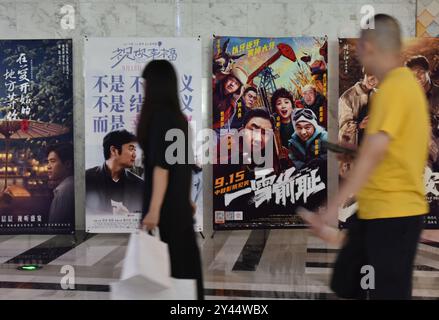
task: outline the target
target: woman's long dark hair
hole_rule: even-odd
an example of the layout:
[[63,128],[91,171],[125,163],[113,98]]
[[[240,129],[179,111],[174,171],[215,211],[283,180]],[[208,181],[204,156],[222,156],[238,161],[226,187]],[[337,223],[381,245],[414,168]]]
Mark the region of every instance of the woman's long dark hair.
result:
[[168,60],[153,60],[147,64],[143,71],[142,76],[145,82],[145,94],[137,130],[137,136],[139,144],[144,150],[148,140],[149,130],[153,116],[167,111],[165,117],[172,115],[172,122],[175,127],[181,129],[187,134],[187,121],[185,116],[180,107],[177,75],[173,66]]

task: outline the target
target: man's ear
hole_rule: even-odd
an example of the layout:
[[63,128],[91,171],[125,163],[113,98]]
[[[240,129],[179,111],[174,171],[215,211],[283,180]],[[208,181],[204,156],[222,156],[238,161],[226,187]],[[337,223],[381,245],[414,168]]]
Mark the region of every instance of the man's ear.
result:
[[110,155],[118,155],[118,149],[114,146],[110,146]]

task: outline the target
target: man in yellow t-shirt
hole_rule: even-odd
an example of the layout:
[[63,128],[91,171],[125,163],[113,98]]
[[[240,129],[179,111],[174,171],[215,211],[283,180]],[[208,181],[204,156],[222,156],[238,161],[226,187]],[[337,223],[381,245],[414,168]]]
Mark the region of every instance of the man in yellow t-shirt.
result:
[[359,219],[395,218],[421,215],[428,212],[428,207],[425,197],[425,189],[423,176],[428,156],[429,126],[428,108],[425,95],[412,73],[408,68],[398,67],[387,73],[379,90],[372,99],[369,122],[365,132],[367,136],[372,137],[377,134],[384,135],[383,139],[388,140],[386,151],[383,155],[381,160],[372,171],[366,183],[361,189],[357,196],[359,204]]
[[[403,299],[411,299],[413,266],[423,222],[423,216],[428,212],[423,177],[428,155],[428,144],[430,136],[430,124],[427,102],[424,92],[409,69],[402,67],[400,27],[395,19],[387,15],[379,14],[374,17],[375,29],[362,29],[357,49],[358,56],[367,73],[376,75],[380,83],[378,92],[372,97],[366,135],[359,150],[355,164],[344,185],[342,185],[336,198],[328,203],[327,211],[321,218],[327,222],[336,221],[338,209],[352,194],[356,195],[359,205],[358,219],[349,229],[345,243],[337,258],[331,283],[331,288],[338,296],[346,298]],[[313,217],[310,223],[315,232],[323,238],[328,235],[328,227]]]

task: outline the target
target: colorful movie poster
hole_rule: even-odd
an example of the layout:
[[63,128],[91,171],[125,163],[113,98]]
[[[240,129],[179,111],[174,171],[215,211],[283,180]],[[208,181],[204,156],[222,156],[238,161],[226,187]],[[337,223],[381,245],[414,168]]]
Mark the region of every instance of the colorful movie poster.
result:
[[[430,213],[425,219],[425,229],[439,229],[439,85],[439,39],[433,38],[413,38],[404,41],[403,57],[405,65],[412,70],[425,92],[429,103],[432,128],[432,139],[430,143],[430,152],[424,178],[425,178],[426,196],[430,206]],[[357,146],[361,143],[368,120],[368,107],[370,99],[379,88],[379,83],[375,76],[366,73],[356,58],[356,45],[357,39],[339,39],[339,97],[338,111],[339,143]],[[342,226],[346,225],[354,213],[358,210],[358,206],[354,198],[350,198],[339,212],[339,219]],[[339,176],[342,183],[352,168],[352,161],[339,161]]]
[[[141,73],[148,62],[154,59],[165,59],[173,63],[178,73],[180,90],[181,106],[191,125],[193,131],[197,125],[201,129],[201,49],[200,40],[193,38],[85,38],[85,129],[86,137],[85,156],[86,178],[86,231],[92,233],[118,233],[131,232],[139,227],[143,204],[143,166],[141,150],[137,144],[126,143],[127,149],[115,150],[110,147],[119,141],[128,141],[136,132],[138,117],[142,106],[144,85]],[[202,231],[202,164],[193,166],[193,174],[192,197],[197,206],[195,231]],[[194,160],[198,164],[198,158]]]
[[71,234],[75,232],[73,125],[72,42],[69,38],[55,40],[0,40],[0,138],[0,234]]
[[213,40],[212,128],[215,132],[217,147],[216,161],[213,165],[213,224],[215,230],[295,227],[305,225],[295,211],[299,206],[315,210],[324,204],[327,192],[327,153],[324,143],[327,139],[327,38],[317,37],[278,38],[217,37]]

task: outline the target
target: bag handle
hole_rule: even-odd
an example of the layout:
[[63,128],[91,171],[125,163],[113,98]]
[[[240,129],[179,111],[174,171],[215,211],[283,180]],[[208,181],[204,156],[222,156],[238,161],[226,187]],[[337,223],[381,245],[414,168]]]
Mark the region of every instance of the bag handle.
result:
[[148,234],[155,237],[160,237],[159,228],[157,227],[151,230],[147,231]]
[[157,238],[160,240],[161,240],[160,235],[159,229],[160,228],[156,227],[153,229],[148,231],[147,232],[146,227],[142,226],[141,228],[137,229],[136,233],[144,232],[150,236]]

